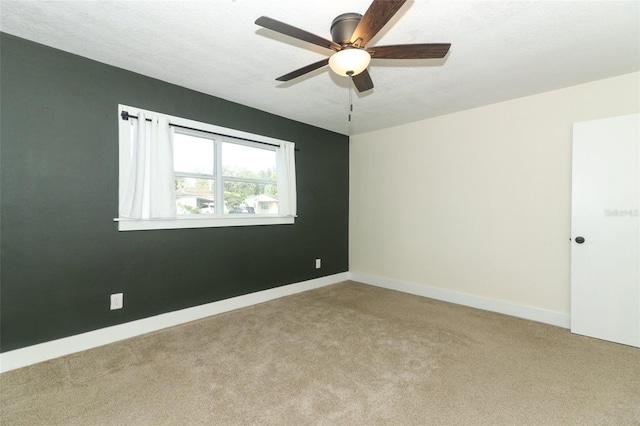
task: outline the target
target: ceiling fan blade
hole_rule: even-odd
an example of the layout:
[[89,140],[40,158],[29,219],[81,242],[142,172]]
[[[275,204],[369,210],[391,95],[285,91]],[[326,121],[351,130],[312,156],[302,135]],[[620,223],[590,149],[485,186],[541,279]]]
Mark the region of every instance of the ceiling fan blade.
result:
[[254,23],[263,27],[300,40],[304,41],[329,49],[336,51],[340,50],[341,46],[334,42],[321,37],[306,31],[262,15]]
[[407,0],[374,0],[360,21],[351,37],[350,42],[355,44],[358,40],[359,46],[365,46],[384,26],[395,14]]
[[356,88],[359,92],[363,92],[372,89],[374,86],[368,70],[365,69],[364,71],[358,74],[351,77],[354,84]]
[[447,54],[450,48],[451,44],[408,44],[404,45],[376,46],[366,49],[371,55],[372,59],[418,59],[441,58]]
[[285,81],[285,82],[303,75],[309,72],[313,71],[326,65],[328,66],[329,58],[327,58],[312,64],[306,66],[291,72],[275,79],[278,81]]

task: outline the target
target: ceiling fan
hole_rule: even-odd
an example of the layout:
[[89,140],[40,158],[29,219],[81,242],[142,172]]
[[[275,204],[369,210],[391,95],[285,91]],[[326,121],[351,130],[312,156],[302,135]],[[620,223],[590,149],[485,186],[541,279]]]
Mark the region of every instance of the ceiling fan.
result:
[[367,69],[371,59],[414,59],[443,58],[449,50],[451,44],[410,44],[366,47],[367,43],[372,39],[397,12],[407,0],[374,0],[363,16],[357,13],[347,13],[337,16],[332,22],[330,30],[332,41],[287,24],[265,16],[258,18],[255,23],[263,27],[334,51],[331,57],[306,66],[276,78],[277,81],[288,81],[327,65],[337,74],[351,77],[356,88],[360,92],[372,89],[374,86]]

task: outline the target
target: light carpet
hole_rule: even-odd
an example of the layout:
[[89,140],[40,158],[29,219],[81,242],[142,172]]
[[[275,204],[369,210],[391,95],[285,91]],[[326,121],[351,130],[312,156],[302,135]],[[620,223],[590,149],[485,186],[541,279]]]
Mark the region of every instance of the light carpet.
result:
[[279,299],[16,370],[0,375],[1,425],[253,425],[342,425],[605,424],[640,424],[640,349],[571,334],[565,329],[352,282],[346,282]]

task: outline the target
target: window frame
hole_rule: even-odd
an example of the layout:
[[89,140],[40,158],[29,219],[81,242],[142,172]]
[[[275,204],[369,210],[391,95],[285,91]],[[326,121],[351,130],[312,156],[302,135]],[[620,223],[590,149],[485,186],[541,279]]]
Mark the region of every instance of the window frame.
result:
[[[222,143],[225,142],[265,149],[260,143],[272,145],[274,151],[285,142],[291,142],[214,125],[120,104],[118,108],[119,140],[119,201],[126,190],[131,164],[131,143],[130,132],[131,120],[123,120],[121,115],[124,110],[133,115],[137,115],[141,112],[167,117],[171,124],[192,128],[186,129],[175,127],[173,132],[211,139],[214,144],[214,176],[216,192],[215,197],[215,213],[210,213],[190,215],[179,215],[174,219],[138,219],[116,218],[119,231],[202,228],[215,227],[250,226],[295,224],[295,216],[275,215],[271,214],[241,215],[225,215],[223,211],[224,207],[223,195],[224,179],[222,172]],[[232,177],[227,177],[229,181],[236,181],[247,182],[251,179]],[[278,194],[283,189],[278,188]]]

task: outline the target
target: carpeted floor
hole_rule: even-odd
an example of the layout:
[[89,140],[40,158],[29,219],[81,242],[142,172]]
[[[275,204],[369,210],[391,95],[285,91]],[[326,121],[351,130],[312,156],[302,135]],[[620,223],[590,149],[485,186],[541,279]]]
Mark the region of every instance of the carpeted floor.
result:
[[78,425],[250,425],[372,425],[577,424],[640,424],[640,349],[570,334],[568,330],[351,282],[345,282],[273,301],[2,374],[0,378],[1,425],[73,424]]

